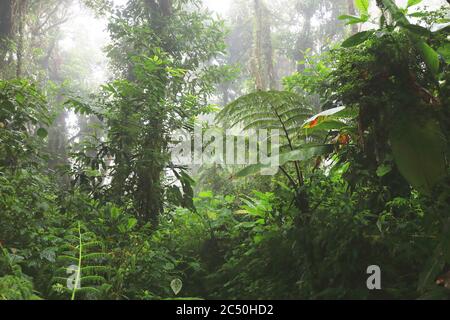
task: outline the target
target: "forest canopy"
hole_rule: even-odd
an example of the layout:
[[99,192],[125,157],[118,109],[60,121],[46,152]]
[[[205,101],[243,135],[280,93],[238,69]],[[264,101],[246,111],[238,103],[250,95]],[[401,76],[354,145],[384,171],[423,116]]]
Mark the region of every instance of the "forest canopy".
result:
[[[450,167],[450,1],[440,0],[89,0],[1,0],[0,5],[0,300],[33,300],[290,299],[450,299]],[[372,267],[381,272],[382,283],[368,281]]]

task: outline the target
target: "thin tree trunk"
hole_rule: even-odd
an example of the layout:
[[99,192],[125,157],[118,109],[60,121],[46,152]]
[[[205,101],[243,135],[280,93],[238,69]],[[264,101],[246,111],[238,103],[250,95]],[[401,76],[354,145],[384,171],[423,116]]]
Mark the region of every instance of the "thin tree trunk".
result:
[[[166,146],[163,145],[164,137],[164,131],[163,127],[165,114],[160,117],[156,117],[152,119],[145,130],[147,131],[142,142],[144,152],[141,155],[140,164],[136,170],[137,178],[137,188],[135,196],[135,200],[138,212],[138,216],[145,221],[150,221],[154,227],[158,224],[159,216],[163,210],[163,189],[161,185],[165,165],[162,159],[158,159],[159,155],[163,158]],[[164,34],[168,22],[172,13],[172,0],[144,0],[149,12],[150,22],[153,28],[162,34]],[[161,44],[162,49],[169,53],[172,51],[172,44],[167,40]],[[167,75],[163,71],[160,76],[163,82],[167,80]],[[160,109],[164,109],[163,105]]]
[[14,0],[0,0],[0,70],[3,69],[5,62],[5,58],[8,52],[9,48],[9,42],[13,34],[13,14]]
[[18,3],[17,13],[18,17],[18,31],[17,52],[16,78],[21,78],[23,69],[23,64],[24,42],[24,32],[25,18],[26,4],[27,6],[26,0],[19,0]]
[[255,20],[254,25],[253,46],[252,71],[255,81],[255,87],[257,91],[271,89],[275,89],[277,85],[276,82],[275,70],[273,62],[273,48],[271,36],[271,29],[270,22],[268,18],[267,9],[262,0],[254,0]]
[[[355,10],[354,0],[347,0],[348,6],[348,10],[349,14],[355,16],[356,14],[356,8]],[[354,25],[351,25],[351,30],[352,34],[356,34],[358,31],[358,26],[356,24],[352,24]]]

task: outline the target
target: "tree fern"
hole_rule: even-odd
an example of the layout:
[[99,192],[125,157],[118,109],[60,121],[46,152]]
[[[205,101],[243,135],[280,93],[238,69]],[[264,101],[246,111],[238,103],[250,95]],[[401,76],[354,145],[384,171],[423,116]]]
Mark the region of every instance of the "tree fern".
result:
[[83,294],[97,296],[108,287],[105,276],[110,269],[105,263],[109,260],[109,255],[105,253],[102,243],[98,241],[95,234],[88,231],[80,222],[77,225],[70,229],[67,235],[65,236],[66,244],[61,247],[61,253],[58,257],[58,261],[61,265],[57,275],[54,279],[55,284],[54,287],[55,291],[70,293],[70,299],[75,300],[79,294]]
[[[307,98],[292,92],[282,91],[268,91],[248,94],[238,99],[225,107],[217,116],[217,120],[230,127],[241,126],[244,130],[251,129],[278,129],[282,134],[280,158],[289,160],[287,161],[282,161],[280,167],[283,172],[289,179],[293,185],[297,188],[303,185],[303,173],[300,167],[299,161],[308,160],[313,157],[330,151],[329,146],[317,145],[312,145],[306,146],[305,143],[314,141],[310,136],[308,140],[307,131],[303,129],[304,122],[313,115],[313,109],[307,105]],[[259,164],[245,168],[236,176],[243,176],[257,172],[265,165]],[[282,166],[290,162],[294,162],[297,181],[291,177]],[[311,157],[306,159],[305,155],[310,155]]]
[[223,123],[229,127],[241,126],[243,130],[254,129],[277,129],[281,131],[286,139],[292,143],[300,137],[302,137],[302,132],[301,128],[305,120],[313,115],[313,110],[307,104],[307,98],[294,93],[283,91],[268,91],[266,92],[257,92],[246,95],[238,99],[225,107],[217,116],[217,120]]

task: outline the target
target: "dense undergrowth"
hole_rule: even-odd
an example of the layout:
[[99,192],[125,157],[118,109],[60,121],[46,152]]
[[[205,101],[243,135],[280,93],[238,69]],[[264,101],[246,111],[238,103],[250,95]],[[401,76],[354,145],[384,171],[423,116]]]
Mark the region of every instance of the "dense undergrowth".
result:
[[[94,136],[74,145],[69,164],[53,169],[48,167],[49,152],[45,146],[52,117],[47,99],[36,86],[25,80],[0,80],[0,299],[165,299],[188,298],[211,299],[449,299],[450,280],[442,276],[450,268],[450,238],[448,158],[449,116],[448,27],[432,32],[425,28],[404,23],[405,15],[387,0],[378,2],[386,18],[377,30],[358,33],[324,54],[311,57],[304,70],[284,79],[285,92],[269,91],[242,98],[224,109],[218,117],[220,125],[229,125],[241,116],[239,124],[250,127],[290,123],[283,141],[281,170],[276,176],[249,176],[262,168],[225,168],[216,165],[206,166],[192,180],[186,168],[176,168],[168,160],[168,132],[189,125],[200,114],[214,111],[203,100],[223,70],[205,68],[198,60],[206,61],[223,49],[219,41],[219,25],[213,24],[203,16],[178,10],[169,25],[142,26],[137,13],[141,9],[135,1],[111,27],[115,40],[109,52],[121,78],[104,87],[102,93],[87,102],[72,96],[67,104],[78,112],[98,118],[106,132],[102,139]],[[185,41],[155,49],[142,42],[142,38],[161,44],[152,28],[179,32]],[[382,270],[382,290],[368,291],[366,268],[378,264]],[[307,104],[318,100],[323,110],[338,110],[307,119],[311,106],[298,105],[298,101]],[[121,58],[131,46],[135,52],[132,69]],[[186,21],[197,27],[202,36],[192,34],[181,28]],[[179,184],[169,183],[161,176],[170,169]],[[184,74],[188,71],[198,76],[197,82],[185,84]],[[71,184],[62,186],[60,176],[70,177]]]

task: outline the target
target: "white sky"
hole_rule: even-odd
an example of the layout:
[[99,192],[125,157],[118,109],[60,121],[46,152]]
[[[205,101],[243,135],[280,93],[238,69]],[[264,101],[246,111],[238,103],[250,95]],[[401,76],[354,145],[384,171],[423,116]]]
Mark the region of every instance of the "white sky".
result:
[[[228,12],[229,8],[230,8],[231,0],[205,0],[204,2],[207,7],[211,10],[221,14],[224,15]],[[247,0],[250,1],[252,0]]]

